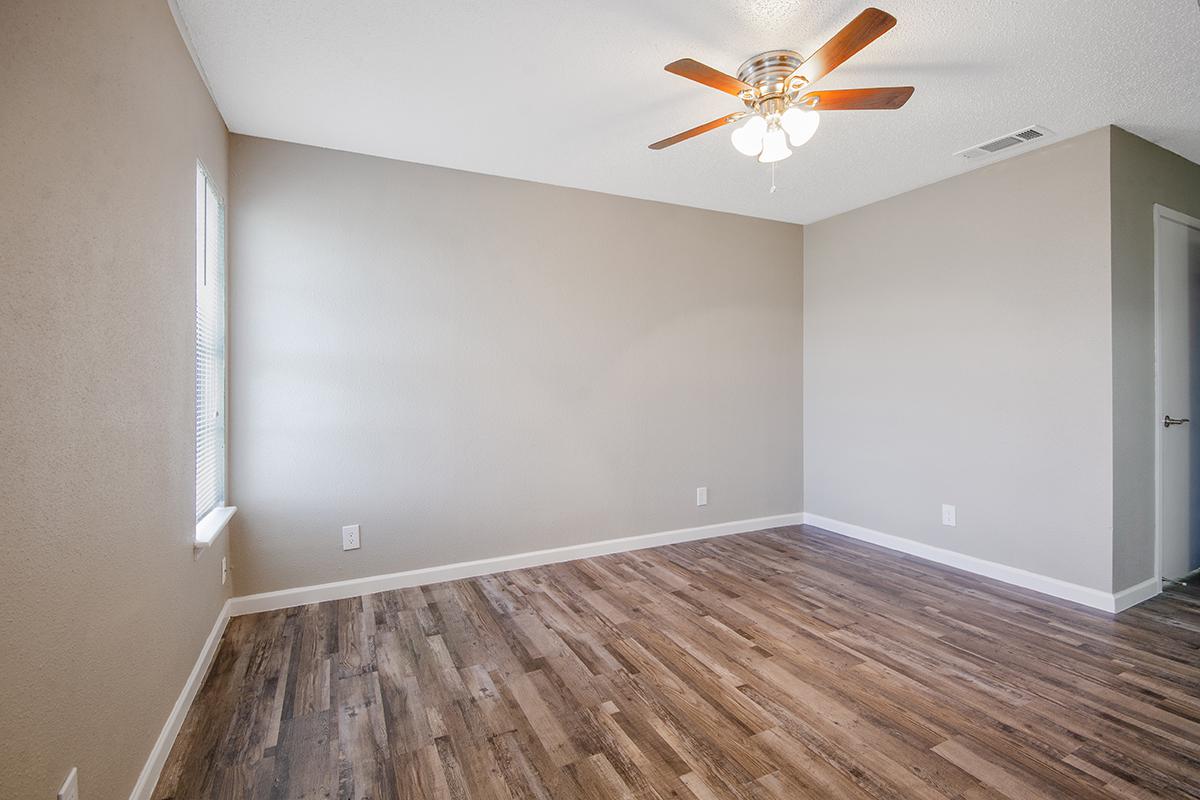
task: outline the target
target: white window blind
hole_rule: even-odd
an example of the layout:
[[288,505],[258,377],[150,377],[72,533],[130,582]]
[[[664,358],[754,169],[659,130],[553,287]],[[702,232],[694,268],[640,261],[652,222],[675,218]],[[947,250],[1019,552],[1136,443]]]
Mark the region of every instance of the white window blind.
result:
[[196,189],[197,237],[196,282],[195,412],[196,418],[196,522],[215,508],[224,505],[226,500],[225,419],[225,378],[226,344],[225,308],[225,206],[204,169],[198,163]]

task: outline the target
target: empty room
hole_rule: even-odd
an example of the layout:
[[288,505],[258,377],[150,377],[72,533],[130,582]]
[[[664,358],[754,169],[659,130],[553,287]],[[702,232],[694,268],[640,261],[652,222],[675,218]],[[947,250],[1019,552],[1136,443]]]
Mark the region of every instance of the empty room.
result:
[[1063,2],[897,0],[884,8],[840,0],[410,2],[394,0],[0,0],[0,800],[1123,800],[1200,797],[1200,5],[1194,0]]

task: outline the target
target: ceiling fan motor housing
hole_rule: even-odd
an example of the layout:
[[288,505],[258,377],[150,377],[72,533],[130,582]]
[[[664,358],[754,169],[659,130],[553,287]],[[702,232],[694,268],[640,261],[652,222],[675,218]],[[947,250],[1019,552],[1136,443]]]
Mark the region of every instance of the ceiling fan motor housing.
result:
[[739,68],[737,78],[756,89],[756,97],[745,96],[741,98],[749,108],[769,113],[774,112],[779,113],[786,107],[787,91],[786,80],[805,60],[800,53],[790,50],[772,50],[755,55],[743,63]]

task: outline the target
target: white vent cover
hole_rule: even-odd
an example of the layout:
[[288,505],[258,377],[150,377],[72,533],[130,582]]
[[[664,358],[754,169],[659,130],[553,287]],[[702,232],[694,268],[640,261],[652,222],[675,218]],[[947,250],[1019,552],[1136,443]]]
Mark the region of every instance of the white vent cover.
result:
[[960,151],[954,154],[970,159],[990,155],[1029,143],[1053,136],[1053,132],[1042,126],[1030,126],[975,146]]

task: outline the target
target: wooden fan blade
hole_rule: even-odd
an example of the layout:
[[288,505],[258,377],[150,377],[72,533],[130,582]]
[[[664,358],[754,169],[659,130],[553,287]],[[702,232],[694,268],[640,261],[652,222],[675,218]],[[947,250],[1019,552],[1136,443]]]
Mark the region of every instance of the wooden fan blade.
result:
[[692,59],[684,58],[671,63],[663,67],[666,71],[692,80],[735,96],[753,87],[733,77]]
[[806,85],[814,83],[861,50],[895,25],[897,20],[887,12],[871,7],[861,13],[793,72],[789,79],[802,78]]
[[686,140],[739,120],[746,116],[746,112],[739,112],[722,117],[649,145],[649,149],[660,150]]
[[801,98],[800,105],[816,101],[814,108],[819,111],[856,110],[891,110],[900,108],[905,104],[914,92],[914,86],[894,87],[819,91],[808,93]]

